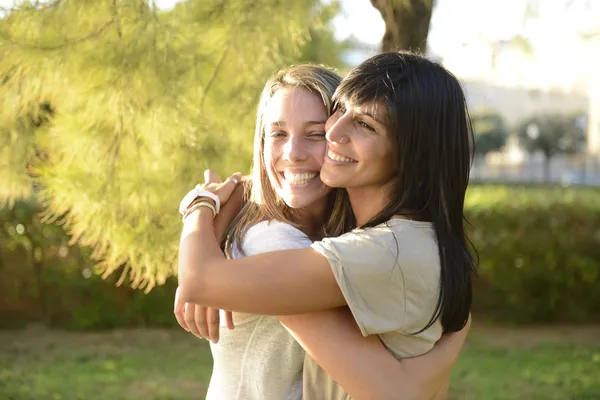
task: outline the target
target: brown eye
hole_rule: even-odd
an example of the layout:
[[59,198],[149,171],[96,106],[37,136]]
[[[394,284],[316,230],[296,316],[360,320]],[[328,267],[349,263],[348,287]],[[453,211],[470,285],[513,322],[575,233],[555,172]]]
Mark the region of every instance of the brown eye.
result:
[[311,132],[308,136],[309,138],[316,139],[324,139],[326,134],[324,133],[326,132],[318,131],[314,131],[316,132]]
[[332,111],[332,115],[337,114],[338,114],[342,115],[346,113],[346,109],[343,105],[339,103],[335,103],[335,104]]
[[282,131],[273,131],[275,132],[270,132],[269,135],[270,138],[277,138],[286,136],[286,133]]
[[372,126],[367,123],[363,121],[358,121],[357,123],[362,127],[371,131],[375,132],[375,130]]

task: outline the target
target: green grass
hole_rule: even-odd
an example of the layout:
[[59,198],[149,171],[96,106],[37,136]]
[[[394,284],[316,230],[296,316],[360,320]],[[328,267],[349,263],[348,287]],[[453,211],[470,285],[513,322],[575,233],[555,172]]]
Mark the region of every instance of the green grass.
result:
[[[99,333],[78,333],[36,329],[15,331],[0,331],[0,400],[43,400],[47,399],[82,400],[165,400],[202,399],[210,376],[211,360],[207,343],[180,331],[139,329]],[[474,327],[454,372],[452,384],[448,399],[454,400],[573,399],[581,400],[600,399],[600,327],[498,328]]]
[[101,400],[166,399],[198,399],[204,397],[211,370],[211,358],[209,349],[205,342],[177,330],[127,330],[108,333],[71,333],[43,330],[0,332],[0,399],[28,400],[61,399]]
[[454,370],[449,399],[473,400],[477,399],[494,400],[524,399],[531,400],[583,400],[600,399],[600,327],[590,327],[503,328],[501,327],[472,329],[466,345]]

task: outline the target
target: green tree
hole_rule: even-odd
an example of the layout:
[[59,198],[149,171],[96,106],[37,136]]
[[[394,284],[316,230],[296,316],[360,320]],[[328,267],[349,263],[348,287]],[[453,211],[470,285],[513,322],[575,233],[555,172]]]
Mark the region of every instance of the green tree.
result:
[[308,28],[308,39],[301,47],[299,61],[308,62],[315,62],[337,68],[344,69],[348,67],[347,63],[343,59],[343,54],[354,46],[353,39],[347,39],[340,42],[335,38],[332,23],[334,18],[341,10],[341,6],[339,1],[332,1],[326,4],[319,3],[315,6],[314,11],[318,23]]
[[277,69],[301,58],[299,49],[309,38],[309,29],[320,23],[315,15],[316,0],[281,1],[277,0],[187,0],[168,12],[161,12],[151,0],[57,0],[42,3],[25,0],[0,19],[0,163],[4,175],[0,183],[0,201],[7,203],[35,194],[46,206],[46,221],[60,220],[72,236],[72,242],[93,247],[99,271],[106,276],[118,270],[136,287],[149,289],[175,273],[180,220],[177,211],[179,199],[198,180],[208,165],[220,172],[247,171],[250,162],[255,104],[266,77]]
[[504,118],[498,113],[491,111],[474,112],[471,117],[475,138],[475,151],[477,154],[484,155],[492,151],[497,151],[503,148],[506,143],[508,136],[508,130]]
[[553,156],[560,153],[566,154],[580,152],[585,150],[586,137],[585,124],[581,122],[585,119],[583,114],[562,115],[562,114],[547,113],[533,116],[525,119],[518,124],[517,134],[523,147],[531,153],[538,151],[544,155],[544,179],[549,182],[550,174],[550,163]]
[[382,40],[381,51],[389,51],[406,50],[419,51],[425,53],[427,49],[427,39],[432,12],[434,0],[371,0],[372,5],[380,12],[385,23],[385,32]]

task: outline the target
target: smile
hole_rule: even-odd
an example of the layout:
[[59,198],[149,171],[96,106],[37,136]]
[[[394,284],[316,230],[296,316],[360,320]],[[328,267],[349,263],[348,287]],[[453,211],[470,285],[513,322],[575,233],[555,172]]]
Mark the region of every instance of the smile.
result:
[[356,163],[357,161],[351,158],[346,157],[338,154],[334,152],[330,149],[328,147],[327,151],[327,155],[331,160],[340,162],[349,163]]
[[287,183],[294,185],[304,185],[308,183],[317,177],[319,173],[311,172],[296,173],[288,171],[283,171],[282,175]]

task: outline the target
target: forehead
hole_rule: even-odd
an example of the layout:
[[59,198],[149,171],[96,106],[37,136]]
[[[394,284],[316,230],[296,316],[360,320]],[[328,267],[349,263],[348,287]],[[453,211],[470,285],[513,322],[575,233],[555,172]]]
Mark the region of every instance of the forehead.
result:
[[325,121],[327,117],[327,112],[320,95],[301,88],[282,88],[275,93],[267,103],[265,107],[263,116],[265,123],[281,121]]

